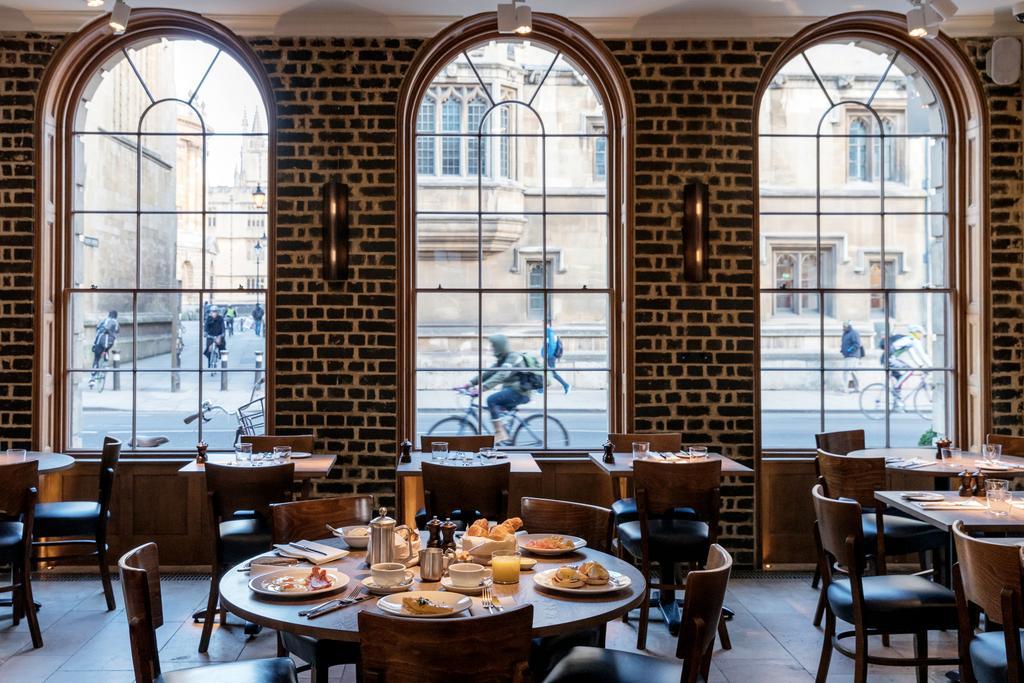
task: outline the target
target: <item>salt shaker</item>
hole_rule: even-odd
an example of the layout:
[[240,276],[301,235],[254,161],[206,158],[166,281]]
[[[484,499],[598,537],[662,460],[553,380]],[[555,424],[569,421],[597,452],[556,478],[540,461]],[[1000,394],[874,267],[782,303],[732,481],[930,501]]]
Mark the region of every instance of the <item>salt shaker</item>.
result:
[[400,443],[400,452],[399,463],[409,463],[412,461],[411,454],[412,444],[410,440],[406,439]]
[[207,462],[207,458],[208,444],[204,441],[202,441],[197,444],[196,448],[197,452],[196,459],[196,463],[202,464]]
[[426,523],[426,528],[429,534],[427,545],[428,548],[442,548],[442,532],[441,534],[442,525],[441,521],[435,515],[434,518]]
[[457,548],[454,537],[456,530],[456,524],[447,518],[440,528],[442,537],[441,546],[444,551],[450,550],[454,552]]
[[935,457],[938,461],[942,459],[942,453],[943,449],[951,448],[952,443],[950,439],[944,437],[939,439],[935,441],[936,451]]
[[610,441],[606,441],[603,446],[603,461],[606,463],[614,463],[615,461],[613,451],[613,446]]
[[968,497],[972,495],[973,491],[973,476],[966,471],[962,471],[958,474],[960,481],[960,486],[958,491],[959,497]]
[[974,481],[973,494],[975,496],[986,496],[986,487],[987,475],[979,470],[973,474]]

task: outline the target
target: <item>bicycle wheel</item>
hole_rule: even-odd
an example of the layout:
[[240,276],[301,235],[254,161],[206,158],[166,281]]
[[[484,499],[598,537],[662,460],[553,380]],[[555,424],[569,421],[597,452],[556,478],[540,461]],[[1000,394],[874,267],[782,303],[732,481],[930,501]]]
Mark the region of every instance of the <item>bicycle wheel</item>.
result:
[[931,422],[933,415],[933,393],[930,388],[923,384],[914,391],[912,398],[912,403],[914,411],[918,416],[925,420]]
[[887,389],[883,383],[872,383],[867,386],[860,392],[859,401],[860,409],[864,416],[873,420],[880,420],[884,419],[886,410],[886,393]]
[[544,437],[547,431],[547,448],[564,448],[569,446],[569,435],[563,424],[556,418],[548,416],[545,424],[543,415],[536,414],[528,417],[519,424],[513,433],[512,445],[516,447],[535,448],[545,448]]
[[95,385],[97,393],[102,393],[105,387],[105,383],[107,375],[107,370],[101,370],[95,380]]
[[430,427],[426,434],[432,436],[436,435],[443,436],[478,435],[479,431],[476,425],[469,419],[465,417],[455,416],[449,416],[440,420]]

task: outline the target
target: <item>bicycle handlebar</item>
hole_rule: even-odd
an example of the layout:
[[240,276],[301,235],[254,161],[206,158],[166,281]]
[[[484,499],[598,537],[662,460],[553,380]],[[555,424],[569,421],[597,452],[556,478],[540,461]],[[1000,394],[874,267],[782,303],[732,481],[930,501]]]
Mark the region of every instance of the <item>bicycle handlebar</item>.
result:
[[208,420],[207,414],[213,411],[218,410],[227,415],[233,414],[221,406],[213,404],[208,401],[204,401],[199,412],[188,416],[183,420],[185,424],[190,424],[200,417],[203,417],[204,421]]

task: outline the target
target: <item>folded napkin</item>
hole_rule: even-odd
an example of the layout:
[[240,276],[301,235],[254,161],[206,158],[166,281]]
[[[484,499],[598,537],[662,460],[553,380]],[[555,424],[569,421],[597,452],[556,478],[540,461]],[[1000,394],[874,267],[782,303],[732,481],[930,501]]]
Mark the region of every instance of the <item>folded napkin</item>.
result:
[[922,459],[916,458],[912,460],[905,460],[901,466],[901,468],[906,469],[913,469],[929,465],[934,465],[936,462],[927,460]]
[[317,565],[335,561],[345,557],[349,554],[348,550],[338,548],[310,541],[303,540],[296,542],[300,545],[311,549],[320,551],[325,554],[304,550],[291,544],[274,544],[279,553],[287,557],[296,557],[310,562]]
[[1014,468],[1006,464],[989,461],[980,460],[976,462],[978,469],[993,471],[1008,471]]
[[966,500],[951,500],[939,502],[920,502],[916,503],[920,508],[928,510],[951,510],[958,509],[981,510],[987,509],[987,505],[979,500],[970,498]]

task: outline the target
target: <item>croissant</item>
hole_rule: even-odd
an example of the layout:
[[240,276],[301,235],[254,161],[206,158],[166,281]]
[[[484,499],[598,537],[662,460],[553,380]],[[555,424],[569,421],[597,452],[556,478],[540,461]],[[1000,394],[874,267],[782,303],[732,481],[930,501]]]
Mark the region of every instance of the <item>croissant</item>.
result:
[[505,525],[499,525],[491,529],[487,536],[489,539],[497,541],[505,541],[514,535]]
[[467,529],[466,536],[483,537],[488,537],[489,523],[486,518],[475,520],[473,524]]

